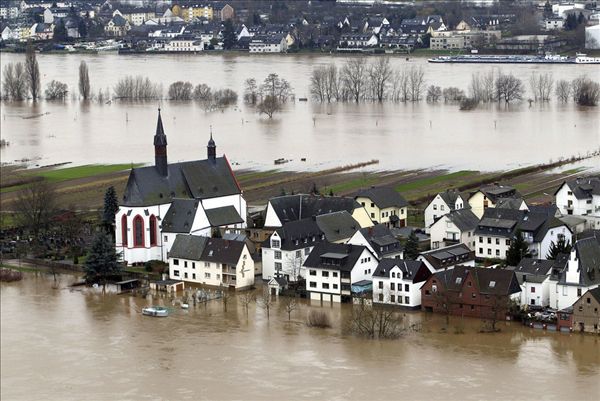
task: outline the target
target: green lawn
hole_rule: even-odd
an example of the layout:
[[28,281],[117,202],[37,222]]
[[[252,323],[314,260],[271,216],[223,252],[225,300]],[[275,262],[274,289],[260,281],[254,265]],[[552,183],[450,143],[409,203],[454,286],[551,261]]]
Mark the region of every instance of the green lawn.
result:
[[127,170],[133,167],[138,167],[142,164],[109,164],[107,165],[85,165],[81,166],[57,169],[46,171],[39,173],[35,173],[35,175],[43,177],[53,182],[57,182],[76,179],[84,178],[104,174],[112,173]]
[[322,192],[328,194],[329,194],[330,190],[334,192],[335,195],[339,193],[371,186],[376,182],[377,178],[375,177],[370,178],[359,178],[337,184],[330,187],[324,188]]
[[429,177],[414,181],[399,185],[395,189],[399,192],[403,192],[416,191],[426,187],[445,182],[449,181],[458,180],[462,179],[466,177],[478,174],[477,171],[462,170],[457,172],[436,176]]

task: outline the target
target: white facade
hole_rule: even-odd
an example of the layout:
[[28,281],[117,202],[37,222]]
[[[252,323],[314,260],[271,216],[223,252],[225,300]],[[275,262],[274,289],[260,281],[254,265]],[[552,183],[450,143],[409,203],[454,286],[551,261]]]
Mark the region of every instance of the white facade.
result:
[[445,215],[444,215],[435,222],[430,228],[430,237],[431,249],[436,249],[442,247],[453,245],[457,242],[467,245],[471,250],[475,250],[476,238],[474,235],[474,229],[462,231]]
[[373,277],[373,302],[415,308],[421,306],[421,288],[426,281],[415,283],[408,279],[403,279],[402,272],[396,265],[389,272],[389,277]]
[[454,209],[456,210],[464,208],[465,203],[461,196],[458,196],[456,200],[454,205],[448,205],[441,196],[440,194],[437,194],[435,198],[431,201],[425,209],[424,213],[425,223],[425,232],[429,234],[431,225],[435,222],[436,219],[448,213]]
[[559,30],[563,29],[565,21],[561,18],[551,18],[545,20],[545,29],[548,30]]
[[559,310],[567,308],[571,306],[586,292],[591,289],[598,287],[598,284],[587,286],[580,284],[580,279],[579,262],[577,258],[575,249],[572,249],[568,263],[564,281],[560,283],[554,279],[549,282],[549,301],[550,307],[555,308]]
[[408,207],[406,206],[401,208],[393,206],[392,207],[380,208],[369,198],[364,196],[356,196],[356,201],[362,205],[370,217],[373,221],[390,227],[392,223],[391,218],[393,216],[397,216],[399,220],[398,225],[402,227],[406,225],[406,221],[408,214]]
[[[586,225],[588,229],[600,229],[600,195],[590,195],[590,197],[580,199],[576,198],[571,189],[567,183],[564,183],[555,194],[555,199],[556,205],[562,215],[572,215],[580,217],[586,220]],[[600,33],[600,26],[598,26],[599,30]]]
[[545,307],[550,305],[550,281],[548,276],[543,282],[531,282],[525,281],[520,285],[521,289],[520,296],[520,302],[522,306],[528,305],[529,306],[541,306]]
[[263,279],[270,279],[276,276],[277,272],[289,282],[297,282],[298,276],[306,278],[306,270],[303,264],[314,247],[314,242],[307,242],[304,247],[293,250],[281,250],[281,239],[275,231],[269,239],[270,247],[262,247],[262,275]]
[[204,45],[201,40],[198,40],[194,38],[188,39],[183,39],[175,38],[165,44],[163,50],[171,52],[198,52],[204,50]]
[[348,240],[345,242],[348,244],[366,246],[374,255],[378,255],[380,259],[382,256],[382,252],[385,253],[385,258],[395,258],[399,259],[403,258],[403,251],[401,248],[398,252],[392,253],[386,253],[386,251],[381,249],[374,249],[372,244],[365,237],[359,230]]
[[271,39],[266,39],[256,38],[251,40],[249,44],[249,53],[281,53],[286,52],[288,48],[287,43],[283,35],[279,41],[275,41]]
[[310,299],[314,300],[332,302],[341,302],[341,296],[351,296],[351,284],[364,280],[371,280],[373,274],[379,262],[375,256],[367,249],[365,248],[348,276],[347,272],[342,272],[334,266],[330,268],[324,268],[306,267],[306,289],[310,294]]
[[169,277],[172,279],[206,285],[217,286],[235,287],[237,289],[248,288],[254,285],[254,263],[247,246],[245,245],[235,266],[209,261],[181,259],[177,258],[169,258]]

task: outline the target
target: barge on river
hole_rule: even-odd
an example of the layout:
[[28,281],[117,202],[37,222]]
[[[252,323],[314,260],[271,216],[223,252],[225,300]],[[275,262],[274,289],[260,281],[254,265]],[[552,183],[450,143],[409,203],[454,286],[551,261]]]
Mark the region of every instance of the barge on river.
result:
[[491,63],[496,64],[600,64],[600,57],[590,57],[584,54],[577,53],[576,57],[571,57],[556,55],[547,55],[543,56],[529,55],[466,55],[444,56],[439,56],[427,60],[431,63],[464,63],[487,64]]

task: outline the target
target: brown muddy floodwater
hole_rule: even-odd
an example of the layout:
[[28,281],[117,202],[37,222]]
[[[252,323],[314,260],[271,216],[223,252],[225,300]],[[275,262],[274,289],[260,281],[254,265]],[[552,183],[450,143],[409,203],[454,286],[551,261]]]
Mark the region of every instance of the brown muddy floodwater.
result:
[[[488,104],[467,112],[459,110],[458,104],[401,103],[322,104],[311,100],[290,102],[271,120],[257,114],[255,108],[243,103],[244,80],[254,77],[259,83],[272,71],[291,82],[297,98],[310,97],[310,76],[314,68],[334,63],[341,66],[347,58],[328,55],[291,55],[279,56],[206,54],[202,55],[119,55],[111,53],[94,55],[74,54],[65,55],[39,54],[38,59],[44,88],[52,79],[67,83],[73,96],[77,97],[79,63],[84,59],[88,64],[94,93],[101,89],[112,93],[117,82],[127,75],[142,75],[162,85],[165,98],[170,84],[178,80],[187,80],[194,84],[206,83],[214,89],[229,88],[239,93],[238,105],[221,111],[207,112],[196,102],[161,101],[164,127],[169,141],[169,161],[203,159],[211,125],[220,155],[225,152],[235,168],[272,169],[274,159],[283,158],[294,160],[282,167],[294,170],[316,170],[379,159],[380,163],[372,168],[383,170],[400,170],[422,168],[474,169],[487,171],[511,169],[586,153],[600,148],[600,114],[597,107],[584,108],[558,102],[554,98],[550,103]],[[152,138],[155,130],[158,101],[148,102],[115,101],[103,104],[69,99],[65,102],[2,102],[0,123],[1,135],[11,144],[0,150],[1,162],[13,162],[24,159],[33,160],[32,164],[45,165],[67,162],[77,165],[95,163],[147,163],[153,160]],[[529,82],[532,73],[551,73],[554,79],[571,80],[584,74],[600,82],[600,69],[595,65],[528,65],[484,66],[469,64],[431,64],[424,58],[394,56],[389,59],[395,70],[415,66],[423,68],[427,85],[452,86],[467,91],[473,73],[490,71],[512,73],[521,79],[526,89],[525,99],[532,98]],[[24,60],[25,54],[1,53],[0,66]],[[586,162],[586,166],[600,166],[600,157]]]
[[150,303],[171,304],[169,299],[148,300],[127,295],[102,295],[70,290],[67,286],[76,279],[70,275],[60,276],[60,290],[52,289],[52,277],[45,274],[26,274],[24,281],[1,285],[1,400],[213,400],[218,399],[275,400],[289,399],[380,400],[416,399],[431,400],[520,399],[592,400],[600,394],[600,339],[596,336],[550,333],[524,328],[517,324],[501,323],[502,332],[495,334],[477,334],[481,323],[476,320],[464,320],[464,334],[440,333],[440,317],[407,312],[406,322],[422,322],[423,330],[392,341],[371,341],[340,335],[340,322],[349,309],[349,305],[326,307],[334,326],[326,330],[308,328],[303,323],[311,306],[305,304],[292,314],[292,322],[287,322],[287,315],[277,305],[268,322],[263,310],[251,305],[248,319],[241,305],[230,304],[226,314],[218,301],[185,311],[177,309],[167,318],[144,318],[137,310]]

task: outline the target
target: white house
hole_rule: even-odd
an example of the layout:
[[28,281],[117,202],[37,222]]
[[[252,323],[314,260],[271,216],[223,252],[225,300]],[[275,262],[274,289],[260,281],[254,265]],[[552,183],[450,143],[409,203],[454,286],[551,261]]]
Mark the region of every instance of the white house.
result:
[[425,223],[425,229],[426,233],[429,233],[430,227],[437,219],[453,210],[464,209],[462,208],[468,207],[468,201],[458,191],[448,190],[444,192],[438,193],[425,209],[424,213]]
[[555,261],[557,265],[553,270],[550,280],[550,306],[559,310],[572,306],[586,291],[600,286],[600,232],[596,231],[591,233],[589,237],[577,241],[574,245],[569,256],[563,255]]
[[362,228],[354,233],[354,234],[346,243],[348,244],[365,246],[381,260],[382,258],[397,259],[401,259],[403,256],[403,248],[400,242],[392,233],[389,228],[381,224],[370,227]]
[[399,193],[392,188],[386,187],[372,187],[368,189],[360,190],[355,196],[355,200],[363,206],[373,221],[388,227],[402,227],[406,226],[406,220],[408,216],[408,203]]
[[176,234],[209,235],[216,229],[238,229],[246,227],[246,203],[226,156],[216,157],[216,146],[211,134],[207,149],[208,159],[167,164],[167,141],[159,111],[156,133],[154,137],[155,165],[132,169],[116,216],[115,227],[116,249],[127,263],[142,263],[152,259],[167,260],[167,255]]
[[[585,49],[591,49],[595,50],[600,49],[600,24],[596,23],[598,24],[590,26],[585,27]],[[600,16],[600,13],[595,15]],[[597,21],[600,20],[598,17]]]
[[500,200],[510,198],[522,198],[522,197],[515,188],[508,186],[496,184],[484,186],[471,194],[468,199],[469,206],[475,215],[480,218],[483,216],[484,211],[488,208],[494,208]]
[[456,265],[471,266],[475,266],[475,254],[466,244],[458,244],[424,252],[422,252],[417,258],[418,261],[422,261],[429,270],[433,273],[440,271],[453,269]]
[[359,224],[361,228],[373,226],[373,223],[365,209],[357,202],[352,198],[346,197],[326,196],[328,197],[303,194],[298,194],[294,195],[288,195],[271,198],[268,203],[266,211],[264,228],[275,228],[282,227],[286,222],[300,220],[304,218],[346,210]]
[[257,35],[252,37],[249,44],[249,53],[283,53],[287,52],[288,46],[285,35],[281,34],[274,34],[272,35]]
[[218,238],[214,238],[190,235],[177,235],[168,258],[169,268],[169,277],[172,279],[206,285],[228,287],[238,289],[250,288],[254,283],[254,263],[245,241],[235,241]]
[[588,229],[600,229],[600,177],[587,177],[563,182],[555,193],[555,203],[562,215],[571,215],[580,217],[586,220]]
[[544,20],[545,28],[545,30],[549,31],[552,30],[562,30],[564,27],[565,21],[563,18],[557,17],[552,17]]
[[553,260],[545,260],[529,258],[525,258],[515,267],[506,268],[515,272],[518,281],[521,288],[520,299],[521,306],[539,306],[546,307],[550,305],[550,276],[554,267],[556,262]]
[[304,264],[307,273],[306,280],[306,288],[311,300],[334,302],[349,302],[352,296],[352,284],[366,280],[370,281],[379,262],[374,254],[370,252],[368,248],[362,246],[343,244],[333,244],[325,242],[321,242],[314,247]]
[[572,242],[572,233],[567,225],[552,215],[545,213],[522,210],[495,208],[488,208],[485,212],[475,231],[475,235],[477,239],[476,250],[476,256],[482,258],[493,258],[502,259],[506,258],[508,250],[518,230],[529,245],[529,250],[534,258],[546,259],[552,242],[556,243],[562,238],[566,241]]
[[162,50],[170,52],[198,52],[204,50],[204,44],[201,39],[197,39],[193,36],[189,35],[183,35],[175,37],[167,42]]
[[421,287],[432,274],[422,261],[415,261],[396,259],[382,259],[379,263],[373,275],[373,303],[379,303],[400,306],[411,308],[419,308],[421,305]]
[[372,47],[376,46],[379,42],[377,35],[373,34],[342,34],[339,41],[339,48],[357,48]]
[[474,232],[477,227],[479,220],[470,209],[456,209],[446,214],[437,219],[430,228],[430,233],[431,249],[435,249],[459,243],[466,244],[471,250],[475,250],[475,239]]

